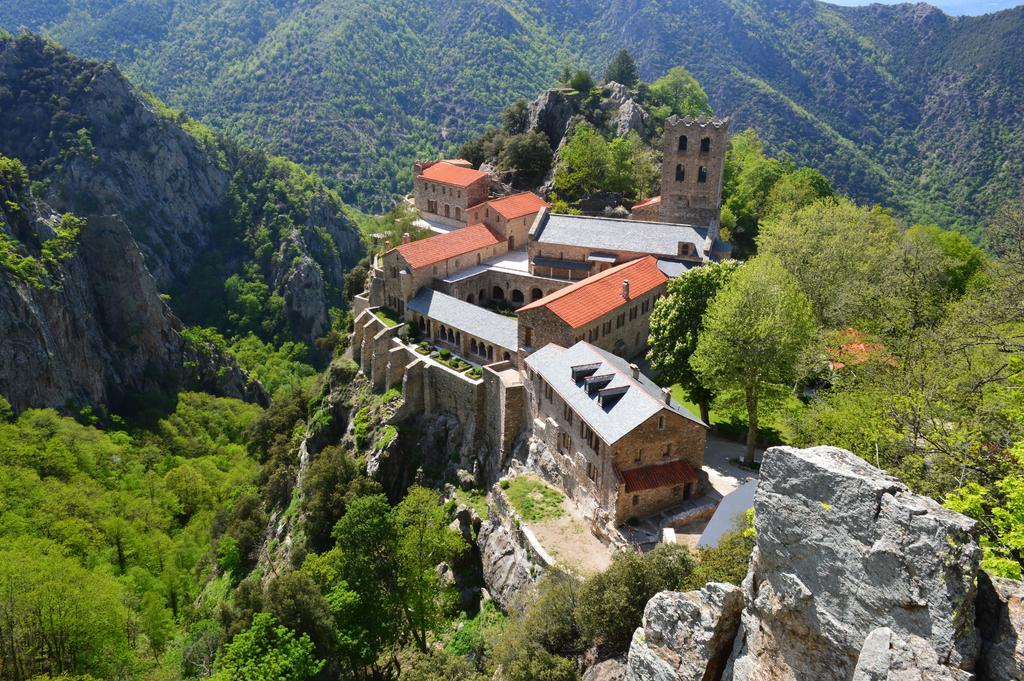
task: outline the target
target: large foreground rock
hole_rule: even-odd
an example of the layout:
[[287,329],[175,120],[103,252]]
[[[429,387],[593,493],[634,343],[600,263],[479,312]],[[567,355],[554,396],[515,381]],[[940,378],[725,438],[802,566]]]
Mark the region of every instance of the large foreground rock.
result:
[[[757,544],[743,589],[745,602],[741,628],[726,677],[742,681],[853,678],[856,669],[859,679],[892,678],[969,678],[979,649],[975,626],[975,584],[980,558],[972,520],[943,508],[931,499],[912,494],[905,485],[844,450],[827,447],[804,449],[777,447],[766,452],[755,502]],[[871,659],[858,663],[866,643]]]
[[742,593],[738,587],[729,584],[709,583],[702,590],[683,593],[665,591],[655,595],[646,606],[642,626],[636,630],[630,647],[626,677],[627,681],[674,681],[678,679],[718,679],[728,658],[738,626],[743,603]]

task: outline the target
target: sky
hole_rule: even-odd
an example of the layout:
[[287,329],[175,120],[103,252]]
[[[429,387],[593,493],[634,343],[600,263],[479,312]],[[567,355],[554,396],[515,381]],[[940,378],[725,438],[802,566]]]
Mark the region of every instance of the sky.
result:
[[[1024,0],[924,0],[951,15],[975,15],[993,12],[1024,4]],[[880,2],[884,4],[897,4],[910,0],[824,0],[832,4],[851,6],[867,5],[873,2]]]

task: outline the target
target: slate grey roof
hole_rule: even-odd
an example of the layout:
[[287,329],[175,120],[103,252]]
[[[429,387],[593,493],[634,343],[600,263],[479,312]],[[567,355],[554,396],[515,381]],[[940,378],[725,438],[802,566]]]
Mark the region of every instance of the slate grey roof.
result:
[[692,262],[679,261],[660,259],[656,262],[658,267],[668,278],[677,278],[689,270],[700,266],[700,264]]
[[408,308],[438,322],[509,350],[515,351],[518,343],[518,319],[498,314],[478,306],[428,288],[423,288],[408,302]]
[[755,494],[758,482],[756,478],[748,481],[727,495],[722,499],[697,543],[697,548],[710,547],[716,547],[723,534],[735,530],[737,523],[746,511],[753,508]]
[[[702,425],[702,421],[673,399],[666,403],[660,387],[642,373],[634,380],[629,362],[581,340],[569,348],[550,343],[526,358],[526,364],[540,375],[606,443],[613,444],[660,411],[668,410]],[[572,367],[587,365],[592,377],[612,376],[610,382],[601,381],[605,389],[626,388],[625,392],[609,406],[602,406],[597,397],[588,393],[582,380],[578,383],[573,377]]]
[[679,253],[678,244],[684,241],[694,245],[696,253],[703,257],[708,228],[678,224],[556,214],[547,214],[536,234],[536,240],[542,244],[558,244],[616,251],[625,251],[645,253],[656,255],[678,257]]

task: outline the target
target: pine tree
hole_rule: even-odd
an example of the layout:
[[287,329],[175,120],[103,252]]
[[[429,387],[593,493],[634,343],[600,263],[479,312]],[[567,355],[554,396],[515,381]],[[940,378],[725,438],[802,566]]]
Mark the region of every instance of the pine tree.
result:
[[635,61],[626,49],[621,49],[616,56],[609,64],[605,72],[605,82],[617,82],[628,87],[633,87],[639,80],[639,72]]

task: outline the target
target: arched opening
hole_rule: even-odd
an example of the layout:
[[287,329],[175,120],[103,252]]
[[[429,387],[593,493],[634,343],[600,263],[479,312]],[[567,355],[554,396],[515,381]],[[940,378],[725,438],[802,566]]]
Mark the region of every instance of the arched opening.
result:
[[450,217],[450,205],[445,203],[445,207],[444,211],[445,217]]
[[470,348],[470,352],[474,354],[478,354],[478,348],[477,343],[475,339],[471,339]]
[[461,208],[457,206],[455,208],[455,217],[457,220],[461,220]]
[[515,248],[515,239],[513,235],[508,236],[508,249],[510,250],[514,250]]
[[492,298],[496,300],[504,300],[504,293],[501,287],[497,286],[494,286],[492,292]]
[[700,149],[701,153],[707,153],[710,151],[711,141],[710,137],[704,137],[701,141]]
[[480,289],[478,295],[478,299],[482,305],[485,300],[486,296],[485,295],[485,291],[484,289]]
[[533,288],[531,292],[531,302],[539,300],[543,297],[543,292],[538,288]]
[[451,344],[455,342],[455,334],[451,328],[449,328],[448,331],[448,340]]
[[422,332],[426,330],[426,323],[424,318],[419,316],[418,323],[419,328]]
[[487,350],[487,357],[488,361],[494,360],[493,359],[493,347],[488,345]]
[[688,139],[686,135],[681,135],[678,139],[678,144],[677,149],[680,151],[686,151],[688,144]]
[[518,289],[513,289],[511,295],[511,299],[513,303],[518,304],[522,304],[525,300],[524,294]]
[[684,181],[685,177],[685,170],[681,163],[676,165],[675,172],[675,179],[678,183]]
[[470,293],[471,294],[468,294],[466,298],[466,302],[473,304],[475,300],[474,294]]
[[707,180],[707,171],[705,166],[700,166],[698,172],[698,180],[697,178],[698,183],[705,183]]
[[503,355],[504,362],[505,361],[510,361],[511,359],[510,355],[508,352],[504,352]]
[[454,342],[461,347],[461,332],[456,332]]

